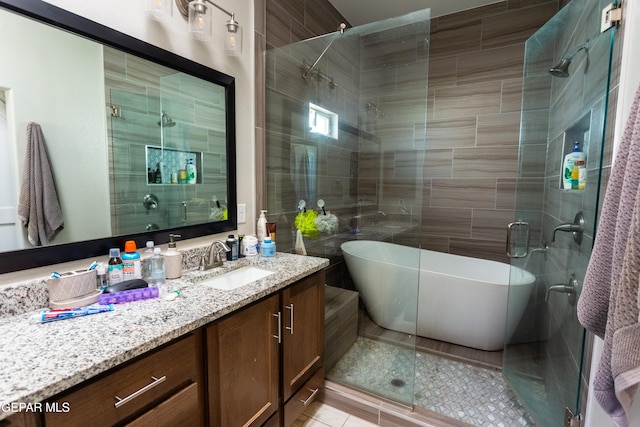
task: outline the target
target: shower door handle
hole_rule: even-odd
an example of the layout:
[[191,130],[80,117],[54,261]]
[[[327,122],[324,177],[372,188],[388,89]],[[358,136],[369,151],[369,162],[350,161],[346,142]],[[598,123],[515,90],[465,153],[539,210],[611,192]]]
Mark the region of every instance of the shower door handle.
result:
[[[528,256],[529,238],[529,223],[522,221],[516,221],[508,224],[507,228],[506,251],[507,256],[511,258],[522,258]],[[517,244],[519,240],[524,240],[523,244],[524,250]],[[518,236],[513,237],[517,233],[524,233],[524,237],[517,238]],[[519,252],[518,249],[522,249]]]

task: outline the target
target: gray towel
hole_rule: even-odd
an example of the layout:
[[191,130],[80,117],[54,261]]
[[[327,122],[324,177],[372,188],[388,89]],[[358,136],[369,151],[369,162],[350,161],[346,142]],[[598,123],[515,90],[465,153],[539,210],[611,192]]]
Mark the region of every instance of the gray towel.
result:
[[629,427],[628,415],[636,388],[640,381],[640,334],[638,278],[640,273],[640,168],[640,88],[637,93],[613,167],[604,200],[593,250],[586,273],[584,285],[578,304],[578,318],[585,328],[604,339],[603,353],[594,379],[592,391],[597,400],[618,426]]
[[27,230],[28,241],[35,246],[47,245],[63,227],[64,222],[51,167],[46,150],[45,139],[40,126],[36,123],[30,122],[27,127],[27,145],[18,208],[18,214]]

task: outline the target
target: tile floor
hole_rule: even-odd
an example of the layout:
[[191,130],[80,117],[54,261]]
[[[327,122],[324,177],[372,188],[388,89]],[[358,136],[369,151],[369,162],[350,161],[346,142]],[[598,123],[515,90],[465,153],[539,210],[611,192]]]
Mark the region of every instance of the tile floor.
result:
[[501,427],[505,426],[532,427],[535,423],[501,376],[500,372],[420,352],[414,354],[413,350],[366,338],[358,337],[357,341],[329,372],[328,378],[404,403],[429,410],[472,426],[485,427]]
[[323,403],[319,402],[313,402],[295,422],[292,427],[377,427],[377,425],[361,419]]

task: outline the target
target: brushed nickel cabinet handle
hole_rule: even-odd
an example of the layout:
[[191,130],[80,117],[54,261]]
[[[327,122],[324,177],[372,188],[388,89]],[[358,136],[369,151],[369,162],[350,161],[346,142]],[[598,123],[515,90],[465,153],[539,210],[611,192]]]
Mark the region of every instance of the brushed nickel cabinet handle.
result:
[[159,378],[152,376],[153,382],[136,391],[128,396],[124,398],[120,398],[117,396],[115,396],[116,402],[114,405],[116,409],[148,391],[153,388],[165,381],[166,381],[166,375]]
[[305,400],[300,400],[303,404],[304,406],[308,406],[314,399],[316,395],[319,391],[319,388],[313,389],[309,389],[311,388],[307,389],[313,393]]
[[282,327],[282,319],[281,312],[280,312],[272,314],[275,317],[277,317],[278,321],[277,335],[272,335],[272,337],[277,339],[279,344],[280,343],[282,342],[282,333],[281,335]]
[[289,327],[285,327],[285,329],[289,330],[291,335],[295,334],[294,333],[294,305],[292,302],[291,304],[286,306],[287,309],[290,310],[290,325]]

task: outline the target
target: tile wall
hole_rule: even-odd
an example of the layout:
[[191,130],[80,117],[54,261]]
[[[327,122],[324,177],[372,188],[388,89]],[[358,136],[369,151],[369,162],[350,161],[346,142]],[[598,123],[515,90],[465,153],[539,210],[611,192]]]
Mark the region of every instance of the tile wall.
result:
[[481,258],[506,261],[505,248],[506,225],[513,220],[518,159],[524,44],[527,39],[558,11],[558,1],[507,1],[432,19],[429,71],[429,114],[427,122],[427,136],[421,241],[424,248]]
[[[524,41],[558,10],[558,1],[505,1],[484,7],[431,19],[428,71],[427,125],[416,125],[411,139],[393,139],[395,146],[383,145],[403,125],[385,126],[391,120],[387,112],[383,118],[366,112],[365,104],[359,106],[364,130],[373,129],[382,142],[381,157],[367,156],[363,143],[360,148],[358,171],[360,183],[356,200],[375,201],[375,207],[389,214],[412,214],[412,223],[422,224],[419,244],[425,248],[475,257],[505,261],[505,226],[513,219],[520,119]],[[267,48],[277,47],[321,33],[334,31],[336,22],[342,22],[336,11],[318,13],[326,19],[323,31],[311,31],[318,29],[310,3],[274,1],[265,1],[265,33],[257,35]],[[373,84],[369,87],[362,85],[363,98],[378,106],[388,88]],[[408,102],[403,105],[394,102],[388,110],[420,115],[411,106],[417,103]],[[258,164],[267,165],[270,156],[283,156],[269,148],[266,155],[264,150],[258,150]],[[263,128],[258,126],[258,147],[263,147]],[[278,190],[275,204],[284,198],[284,192]],[[373,77],[367,81],[375,82],[375,71],[363,73]],[[258,188],[265,188],[264,194],[270,193],[262,179]],[[414,180],[413,176],[424,175],[424,180]],[[379,169],[383,171],[382,180],[378,174]],[[419,92],[413,91],[414,96],[421,97]],[[275,201],[267,200],[264,206]]]

